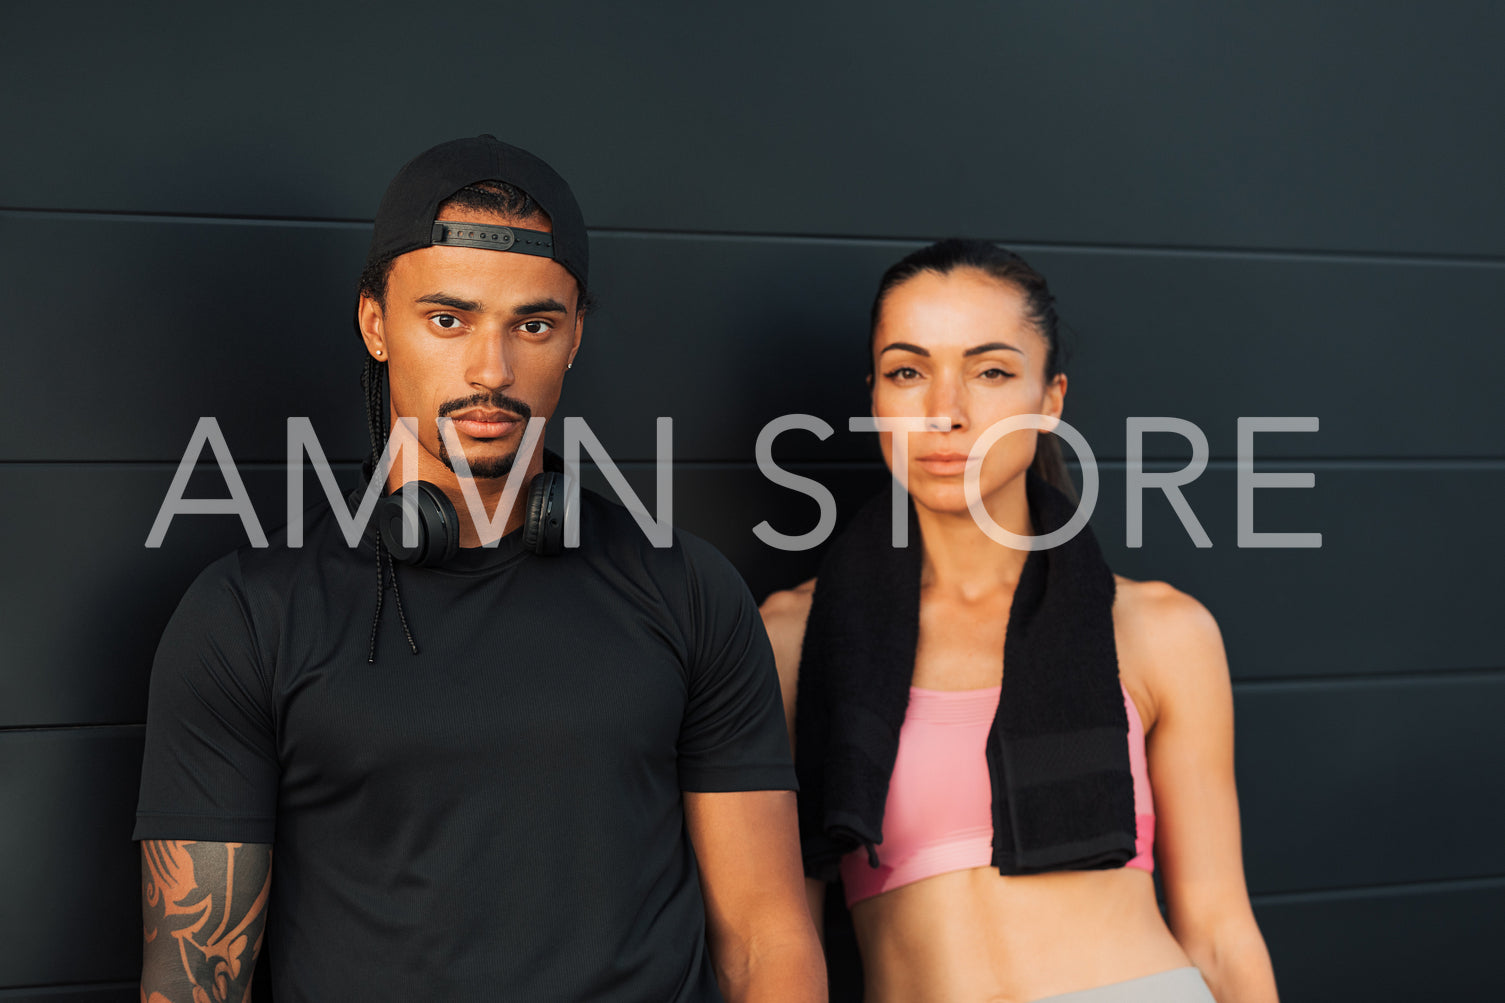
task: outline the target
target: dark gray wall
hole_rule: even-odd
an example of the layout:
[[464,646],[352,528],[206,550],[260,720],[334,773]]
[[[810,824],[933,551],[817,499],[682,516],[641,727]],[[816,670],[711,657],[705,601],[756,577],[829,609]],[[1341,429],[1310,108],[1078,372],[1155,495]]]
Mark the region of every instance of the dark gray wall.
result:
[[[332,457],[349,464],[362,452],[351,297],[380,188],[399,162],[437,140],[488,130],[545,155],[572,181],[592,224],[600,297],[562,410],[584,415],[645,492],[655,414],[675,417],[677,521],[723,547],[760,595],[810,574],[814,556],[769,551],[750,532],[763,517],[788,533],[810,527],[814,505],[763,480],[751,462],[758,428],[779,413],[864,414],[864,310],[880,270],[918,242],[955,233],[1008,241],[1050,276],[1079,347],[1066,411],[1102,460],[1104,491],[1093,523],[1121,573],[1167,580],[1205,601],[1222,623],[1235,679],[1239,775],[1249,881],[1285,1000],[1500,999],[1505,976],[1491,961],[1505,914],[1504,642],[1497,625],[1505,596],[1500,317],[1505,316],[1505,76],[1499,68],[1505,9],[1489,3],[1267,3],[1256,9],[1163,0],[1148,4],[778,4],[743,8],[499,2],[269,8],[32,5],[8,11],[0,42],[0,274],[6,356],[0,375],[3,606],[0,619],[0,999],[132,1000],[140,947],[132,821],[147,675],[157,633],[196,570],[246,537],[231,517],[181,518],[159,551],[142,545],[198,415],[218,415],[266,526],[281,522],[285,416],[310,415]],[[1187,492],[1215,547],[1195,549],[1162,499],[1148,498],[1144,548],[1124,547],[1124,417],[1166,414],[1198,422],[1214,460]],[[1315,490],[1260,492],[1257,529],[1322,532],[1321,550],[1239,550],[1235,544],[1235,428],[1238,415],[1318,415],[1320,433],[1260,436],[1260,469],[1315,471]],[[871,443],[843,431],[823,444],[796,432],[780,442],[779,457],[834,488],[845,509],[880,482]],[[1179,467],[1185,444],[1157,435],[1150,455]],[[211,469],[197,492],[223,493]]]

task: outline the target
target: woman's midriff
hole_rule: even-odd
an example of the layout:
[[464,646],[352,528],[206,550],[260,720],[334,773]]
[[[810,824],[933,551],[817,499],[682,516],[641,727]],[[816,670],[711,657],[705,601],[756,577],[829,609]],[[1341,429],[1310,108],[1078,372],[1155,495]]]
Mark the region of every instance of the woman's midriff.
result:
[[855,903],[851,912],[863,961],[866,1003],[1024,1003],[1047,996],[1144,976],[1191,964],[1158,912],[1151,874],[1135,868],[1006,876],[989,867],[943,873]]

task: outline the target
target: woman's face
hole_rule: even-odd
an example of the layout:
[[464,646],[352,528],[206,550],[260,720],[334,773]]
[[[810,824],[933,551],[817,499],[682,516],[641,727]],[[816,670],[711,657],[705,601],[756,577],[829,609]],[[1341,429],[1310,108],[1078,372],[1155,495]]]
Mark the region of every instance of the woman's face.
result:
[[[945,418],[950,422],[932,422],[931,430],[908,433],[907,487],[917,504],[933,510],[959,513],[967,511],[963,482],[965,459],[975,442],[994,423],[1019,414],[1042,414],[1056,420],[1061,414],[1066,387],[1065,375],[1045,381],[1047,343],[1025,316],[1025,295],[1015,286],[972,268],[958,268],[944,275],[924,271],[888,291],[873,335],[873,416]],[[1007,433],[988,452],[981,469],[981,486],[984,499],[1026,471],[1034,456],[1038,431],[1029,429]],[[879,433],[885,462],[894,469],[894,435]]]

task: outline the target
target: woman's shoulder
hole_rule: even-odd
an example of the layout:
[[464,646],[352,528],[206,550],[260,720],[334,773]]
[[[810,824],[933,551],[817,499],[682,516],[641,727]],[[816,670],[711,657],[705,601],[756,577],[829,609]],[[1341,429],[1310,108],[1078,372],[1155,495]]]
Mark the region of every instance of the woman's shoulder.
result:
[[1158,718],[1165,699],[1186,686],[1226,685],[1228,669],[1219,627],[1211,612],[1196,598],[1163,581],[1139,581],[1115,575],[1117,587],[1113,616],[1121,675],[1141,709],[1141,715],[1150,721]]
[[817,579],[812,578],[791,588],[773,592],[765,599],[760,608],[766,618],[770,616],[781,618],[797,615],[802,621],[808,614]]
[[812,602],[816,580],[812,578],[789,589],[774,592],[768,596],[760,606],[760,610],[771,639],[777,640],[773,635],[792,635],[796,644],[802,639]]
[[1116,627],[1139,633],[1149,633],[1163,639],[1193,640],[1217,633],[1218,629],[1215,618],[1200,601],[1166,582],[1153,580],[1139,581],[1115,574],[1116,594],[1113,612]]
[[781,677],[796,673],[806,624],[811,606],[816,580],[813,578],[789,589],[774,592],[768,596],[759,608],[775,655]]

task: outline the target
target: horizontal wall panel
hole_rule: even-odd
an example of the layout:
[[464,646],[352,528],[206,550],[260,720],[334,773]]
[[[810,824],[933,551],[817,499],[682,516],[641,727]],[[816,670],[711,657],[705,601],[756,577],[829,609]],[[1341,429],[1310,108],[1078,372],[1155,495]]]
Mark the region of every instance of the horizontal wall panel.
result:
[[[1064,415],[1101,458],[1124,458],[1129,416],[1174,416],[1199,426],[1214,457],[1236,458],[1240,416],[1316,416],[1319,432],[1255,435],[1254,457],[1504,456],[1492,372],[1505,364],[1505,344],[1492,335],[1505,308],[1505,266],[1454,266],[1236,256],[1025,249],[1027,257],[1050,280],[1073,353]],[[639,459],[654,456],[652,415],[673,415],[676,456],[750,460],[760,430],[782,414],[813,412],[836,430],[826,442],[800,430],[779,437],[775,456],[818,460],[877,458],[873,434],[847,432],[849,417],[869,415],[867,317],[880,274],[916,245],[621,237],[599,241],[603,311],[590,321],[561,406],[586,417],[616,455]],[[1191,446],[1179,435],[1158,433],[1143,437],[1146,456],[1189,458]],[[1423,404],[1421,373],[1447,371],[1446,401]]]
[[[1505,596],[1505,570],[1473,556],[1505,551],[1505,526],[1494,515],[1505,492],[1505,470],[1483,465],[1419,468],[1413,465],[1325,466],[1315,463],[1315,489],[1256,491],[1254,524],[1257,531],[1322,532],[1322,549],[1238,549],[1236,533],[1237,491],[1233,471],[1213,468],[1183,491],[1215,546],[1197,549],[1159,492],[1145,494],[1143,548],[1126,548],[1122,472],[1106,465],[1093,526],[1112,566],[1130,578],[1166,580],[1202,601],[1219,619],[1235,679],[1505,668],[1505,641],[1494,627]],[[0,535],[9,556],[0,579],[11,600],[0,613],[0,625],[11,640],[8,663],[25,668],[0,675],[0,724],[64,724],[140,720],[150,662],[162,627],[187,585],[205,564],[249,539],[239,519],[230,515],[179,515],[158,551],[143,546],[172,479],[169,466],[0,464],[0,488],[11,496],[46,499],[29,521],[9,520]],[[773,483],[746,465],[685,465],[675,470],[674,521],[724,550],[759,598],[814,575],[820,551],[781,552],[758,540],[752,529],[763,521],[790,537],[813,531],[821,513],[812,498]],[[820,482],[835,495],[839,523],[886,482],[874,466],[793,464],[790,471]],[[284,522],[286,479],[280,468],[244,470],[245,483],[264,529],[270,534]],[[623,471],[645,505],[657,510],[652,467],[630,464]],[[225,497],[218,471],[209,467],[189,485],[188,498]],[[305,471],[305,499],[311,504],[323,496]],[[1447,519],[1437,518],[1438,498],[1451,499]],[[341,467],[341,480],[353,483],[355,470]],[[588,483],[606,489],[598,472]]]
[[346,227],[134,222],[0,216],[0,266],[8,276],[3,294],[5,332],[12,349],[1,375],[0,459],[180,460],[201,416],[216,417],[232,456],[238,461],[285,459],[287,416],[309,416],[329,456],[356,460],[368,449],[360,375],[364,352],[353,321],[365,233]]
[[[0,523],[0,543],[10,558],[0,568],[0,589],[7,597],[0,620],[7,642],[4,671],[0,671],[0,726],[130,722],[143,720],[150,667],[162,629],[191,581],[212,560],[250,541],[244,525],[236,515],[181,515],[173,518],[159,549],[144,546],[174,476],[172,468],[147,466],[0,465],[0,488],[40,500],[29,523],[13,518]],[[286,522],[286,479],[283,470],[247,469],[241,473],[261,526],[268,535]],[[189,498],[225,498],[229,493],[216,469],[195,473],[184,495]],[[311,472],[305,475],[305,498],[310,504],[323,496]],[[335,471],[343,482],[355,482],[356,470],[345,466]]]
[[1300,891],[1505,874],[1505,799],[1505,761],[1499,754],[1499,723],[1505,716],[1505,671],[1480,676],[1241,686],[1236,689],[1236,751],[1247,879],[1254,893]]
[[947,2],[917,13],[907,4],[620,7],[603,1],[505,6],[471,0],[426,9],[422,29],[429,38],[569,40],[559,71],[511,73],[499,98],[495,57],[445,56],[442,73],[404,73],[373,57],[414,31],[411,9],[391,1],[368,6],[357,19],[327,3],[253,17],[241,8],[205,6],[159,31],[108,5],[78,19],[65,7],[33,6],[12,16],[0,52],[0,116],[9,124],[0,180],[2,204],[33,207],[368,219],[396,166],[435,141],[490,130],[547,156],[573,183],[593,226],[822,234],[919,235],[960,232],[1033,240],[1499,253],[1505,250],[1505,143],[1487,124],[1505,118],[1496,60],[1505,13],[1484,1],[1439,5],[1282,2],[1251,7],[1168,0],[1154,4],[986,5]]
[[1505,998],[1505,970],[1497,963],[1501,916],[1505,914],[1505,881],[1469,888],[1376,889],[1372,891],[1290,902],[1256,900],[1255,911],[1272,958],[1282,1003],[1327,1003],[1338,1000],[1371,1003],[1415,1003],[1426,1000],[1484,1001]]
[[[368,235],[365,227],[175,222],[0,213],[0,265],[10,277],[4,303],[12,350],[0,379],[0,460],[179,460],[201,416],[215,416],[237,460],[281,461],[288,416],[309,416],[329,456],[355,460],[367,449],[358,376],[363,355],[352,323],[354,288]],[[1075,351],[1065,415],[1101,458],[1124,458],[1127,417],[1169,415],[1197,424],[1215,457],[1235,457],[1239,416],[1315,416],[1319,432],[1258,434],[1255,457],[1501,457],[1492,373],[1505,362],[1505,346],[1490,333],[1505,310],[1505,266],[1036,249],[1028,254],[1053,282]],[[751,461],[760,430],[782,414],[815,413],[836,430],[825,442],[805,431],[786,432],[776,443],[779,458],[825,461],[877,458],[874,435],[847,431],[849,417],[868,414],[866,316],[879,275],[914,244],[655,236],[597,234],[593,285],[604,306],[590,319],[558,413],[584,416],[614,458],[639,461],[655,456],[655,417],[672,417],[674,456],[689,460]],[[1177,434],[1146,435],[1145,455],[1172,459],[1190,456],[1190,445]],[[1448,391],[1442,405],[1422,404],[1423,373],[1446,370]]]
[[88,986],[74,985],[10,989],[0,988],[0,1003],[83,1003],[139,1003],[138,981],[134,980],[123,982],[114,982]]
[[0,803],[14,807],[0,815],[0,858],[8,862],[0,871],[0,899],[7,903],[0,916],[0,986],[30,986],[123,980],[139,976],[142,946],[139,855],[131,837],[139,781],[143,733],[140,727],[0,731]]
[[1240,548],[1237,528],[1239,497],[1236,473],[1225,464],[1211,469],[1181,490],[1214,546],[1197,548],[1160,490],[1143,492],[1143,547],[1128,549],[1123,470],[1105,465],[1093,526],[1115,571],[1132,578],[1165,580],[1202,601],[1219,620],[1235,678],[1339,675],[1436,669],[1492,669],[1505,667],[1505,637],[1498,628],[1500,608],[1505,607],[1505,568],[1492,556],[1505,551],[1505,523],[1497,516],[1505,493],[1505,466],[1498,464],[1334,464],[1293,460],[1259,466],[1270,471],[1307,471],[1316,477],[1312,489],[1256,489],[1252,494],[1253,529],[1258,533],[1321,534],[1321,548]]

